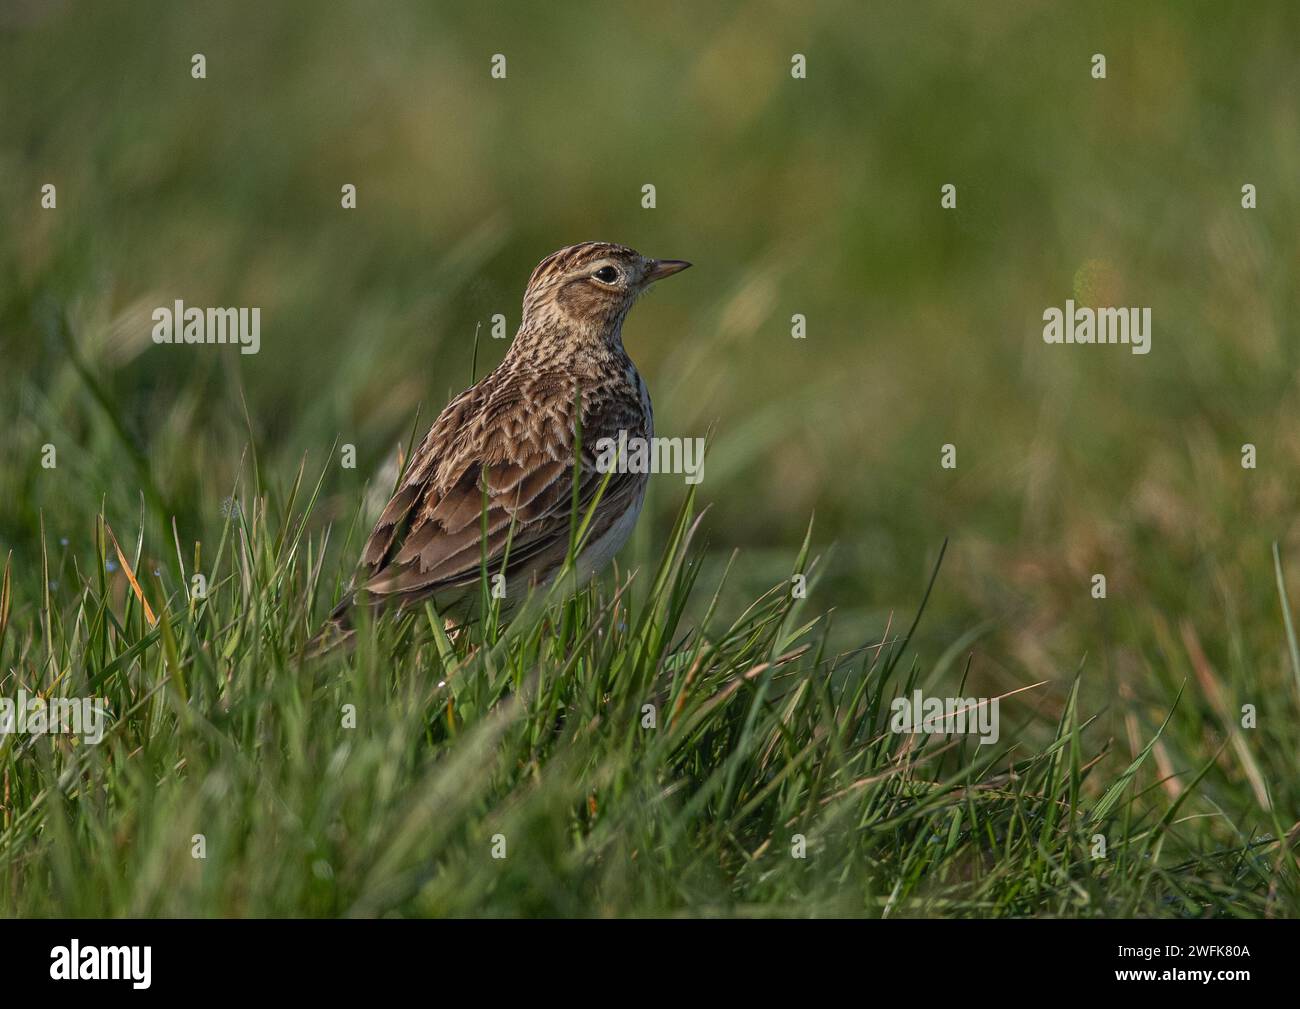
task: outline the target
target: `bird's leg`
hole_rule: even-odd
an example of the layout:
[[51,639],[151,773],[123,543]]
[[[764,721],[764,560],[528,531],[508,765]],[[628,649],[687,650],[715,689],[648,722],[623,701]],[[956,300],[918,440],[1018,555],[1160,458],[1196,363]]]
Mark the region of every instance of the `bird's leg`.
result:
[[463,658],[468,659],[473,655],[477,647],[470,642],[469,635],[470,626],[468,622],[461,623],[452,617],[444,617],[444,628],[449,641],[455,650],[459,650],[463,640],[467,646]]

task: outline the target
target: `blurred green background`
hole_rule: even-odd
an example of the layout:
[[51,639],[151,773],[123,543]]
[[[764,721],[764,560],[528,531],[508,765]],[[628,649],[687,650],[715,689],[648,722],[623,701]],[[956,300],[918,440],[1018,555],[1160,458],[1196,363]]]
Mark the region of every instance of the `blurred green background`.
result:
[[[335,439],[358,446],[356,470],[329,464],[319,521],[349,522],[366,487],[387,486],[397,446],[469,382],[478,327],[480,376],[506,351],[486,335],[495,312],[517,326],[523,285],[536,261],[562,244],[601,238],[697,264],[634,309],[624,336],[653,393],[658,434],[713,437],[700,490],[717,564],[739,547],[735,599],[783,579],[810,517],[826,566],[815,596],[847,646],[909,619],[944,536],[952,540],[918,647],[932,659],[956,640],[975,652],[970,684],[986,694],[1049,678],[1053,685],[1006,705],[1028,726],[1053,720],[1070,677],[1082,668],[1084,702],[1125,760],[1190,680],[1160,771],[1180,775],[1215,752],[1246,702],[1260,706],[1260,730],[1292,754],[1297,706],[1269,545],[1300,574],[1297,293],[1300,160],[1300,8],[1293,4],[965,2],[560,4],[25,2],[0,7],[0,547],[14,556],[14,624],[35,635],[43,521],[53,582],[90,555],[99,500],[125,540],[146,505],[146,554],[170,551],[172,516],[184,543],[212,538],[251,442],[269,487],[327,466]],[[149,313],[173,302],[262,308],[261,352],[154,346]],[[1067,300],[1152,308],[1153,351],[1044,345],[1042,312]],[[1300,788],[1227,753],[1205,785],[1219,802],[1262,813],[1279,787],[1294,822]],[[687,489],[678,477],[659,477],[625,564],[652,557]],[[1108,599],[1089,597],[1092,573],[1108,575]],[[957,470],[939,467],[941,445],[957,445]],[[42,444],[58,447],[58,469],[40,468]],[[1244,442],[1258,446],[1258,469],[1240,467]],[[40,209],[43,184],[57,185],[57,210]],[[943,184],[957,185],[957,210],[940,209]],[[807,80],[790,77],[793,53],[807,55]],[[791,339],[792,314],[807,316],[807,340]],[[358,209],[339,207],[345,183],[357,185]],[[1259,209],[1241,208],[1243,184],[1257,186]],[[207,79],[191,78],[191,54],[206,55]],[[508,58],[506,80],[488,74],[494,53]],[[1090,58],[1105,53],[1108,78],[1092,79]],[[657,208],[641,208],[643,184],[657,186]]]

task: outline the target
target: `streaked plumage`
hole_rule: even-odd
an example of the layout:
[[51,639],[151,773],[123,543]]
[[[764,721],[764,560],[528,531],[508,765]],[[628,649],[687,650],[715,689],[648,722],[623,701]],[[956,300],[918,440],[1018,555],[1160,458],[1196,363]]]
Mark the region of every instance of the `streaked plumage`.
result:
[[[622,345],[621,326],[636,297],[652,282],[689,266],[681,261],[650,261],[628,247],[606,243],[584,243],[559,250],[542,261],[532,274],[525,292],[521,325],[504,360],[495,370],[447,404],[413,455],[400,484],[366,542],[352,590],[330,619],[335,636],[347,627],[352,606],[364,598],[371,606],[405,605],[431,599],[440,610],[477,590],[483,556],[482,537],[486,491],[487,570],[491,576],[505,568],[507,597],[515,602],[529,584],[542,584],[558,571],[568,551],[573,494],[574,415],[580,396],[582,465],[577,496],[583,515],[606,476],[596,468],[597,444],[602,437],[653,437],[653,417],[647,388]],[[587,549],[579,557],[579,577],[588,577],[605,565],[630,534],[644,499],[646,474],[616,473],[609,480],[592,521]]]

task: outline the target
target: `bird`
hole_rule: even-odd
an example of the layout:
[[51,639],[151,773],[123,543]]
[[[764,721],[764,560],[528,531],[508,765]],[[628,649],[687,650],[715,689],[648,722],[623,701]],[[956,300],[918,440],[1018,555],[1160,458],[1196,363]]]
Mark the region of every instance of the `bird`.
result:
[[375,611],[431,602],[441,614],[478,597],[484,565],[493,585],[502,574],[506,600],[515,602],[532,586],[545,587],[561,571],[569,555],[575,495],[579,522],[599,498],[574,566],[580,584],[602,571],[629,537],[642,509],[649,475],[596,465],[602,439],[653,439],[653,412],[648,387],[623,346],[623,323],[636,300],[653,284],[691,266],[683,260],[649,258],[622,244],[585,241],[559,249],[540,261],[527,282],[518,329],[500,365],[444,407],[411,457],[396,488],[365,543],[352,583],[307,651],[324,652],[352,638],[355,610],[364,605]]

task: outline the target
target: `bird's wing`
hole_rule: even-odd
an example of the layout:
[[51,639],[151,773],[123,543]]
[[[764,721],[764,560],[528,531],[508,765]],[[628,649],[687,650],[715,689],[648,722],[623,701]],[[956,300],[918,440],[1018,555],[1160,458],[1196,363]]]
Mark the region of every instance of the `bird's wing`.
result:
[[[568,549],[573,509],[573,403],[562,394],[547,396],[538,387],[494,386],[485,382],[456,398],[442,413],[414,455],[403,482],[383,512],[365,548],[357,587],[373,597],[417,598],[478,580],[484,558],[489,575],[501,573],[503,560],[508,574],[543,572],[562,561]],[[642,434],[640,411],[616,397],[583,396],[582,469],[578,489],[578,516],[581,521],[602,485],[606,485],[589,534],[593,541],[632,505],[644,485],[641,475],[616,472],[608,478],[597,470],[595,445],[600,438]]]

